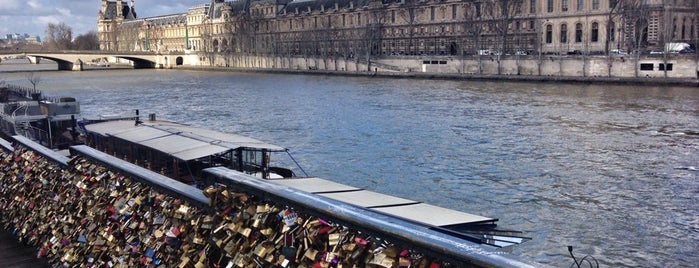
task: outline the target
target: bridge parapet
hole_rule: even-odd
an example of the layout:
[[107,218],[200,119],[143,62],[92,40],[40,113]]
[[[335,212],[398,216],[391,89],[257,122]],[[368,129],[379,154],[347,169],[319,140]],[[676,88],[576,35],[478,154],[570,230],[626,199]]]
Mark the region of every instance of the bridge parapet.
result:
[[51,60],[57,62],[58,66],[58,70],[65,70],[82,71],[85,63],[101,61],[107,58],[114,58],[123,59],[131,61],[131,65],[136,69],[149,68],[171,68],[175,65],[181,65],[181,60],[177,60],[185,54],[181,53],[165,53],[167,54],[148,52],[121,52],[89,51],[59,51],[57,52],[26,52],[25,54],[31,63],[38,64],[42,58]]

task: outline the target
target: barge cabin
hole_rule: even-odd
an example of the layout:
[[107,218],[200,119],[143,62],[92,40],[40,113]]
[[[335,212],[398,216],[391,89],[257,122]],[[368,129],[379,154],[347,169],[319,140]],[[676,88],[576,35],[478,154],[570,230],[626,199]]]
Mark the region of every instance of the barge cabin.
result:
[[154,120],[154,116],[150,116],[152,120],[141,121],[137,120],[114,120],[88,124],[84,124],[85,140],[86,145],[167,176],[184,182],[197,184],[201,183],[201,170],[211,167],[224,167],[264,179],[275,179],[295,177],[295,173],[290,169],[270,165],[272,153],[285,153],[290,156],[287,149],[279,146],[263,142],[252,138],[165,121]]

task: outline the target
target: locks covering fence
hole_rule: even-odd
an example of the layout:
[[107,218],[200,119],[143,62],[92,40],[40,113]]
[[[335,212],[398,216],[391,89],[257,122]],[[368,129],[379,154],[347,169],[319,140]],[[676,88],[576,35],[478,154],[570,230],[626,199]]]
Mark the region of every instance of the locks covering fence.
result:
[[0,225],[14,233],[18,239],[37,248],[37,257],[47,258],[53,266],[86,267],[322,267],[450,267],[449,263],[429,257],[406,245],[397,245],[380,237],[352,229],[319,216],[308,215],[298,208],[256,196],[230,186],[212,185],[202,190],[191,186],[190,191],[202,191],[208,199],[208,204],[197,204],[175,196],[88,158],[76,157],[68,161],[68,167],[63,167],[23,147],[17,147],[14,152],[3,152],[0,176]]

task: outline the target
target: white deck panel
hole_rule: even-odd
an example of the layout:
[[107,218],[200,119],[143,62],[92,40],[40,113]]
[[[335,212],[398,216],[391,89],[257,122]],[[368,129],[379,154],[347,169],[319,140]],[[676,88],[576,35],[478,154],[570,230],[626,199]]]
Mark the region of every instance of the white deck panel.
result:
[[231,150],[228,148],[215,145],[207,145],[183,151],[179,152],[173,154],[174,157],[187,161],[225,152]]
[[207,143],[175,135],[168,135],[170,136],[159,137],[159,138],[147,140],[142,142],[137,142],[140,144],[147,147],[153,148],[162,152],[170,154],[174,154],[180,152],[210,145]]
[[168,125],[162,127],[171,132],[180,132],[179,135],[216,144],[223,146],[232,148],[245,147],[265,149],[276,151],[282,151],[286,150],[282,147],[264,142],[253,138],[207,129],[198,128],[185,125]]
[[427,204],[421,203],[419,204],[391,207],[373,208],[374,210],[391,215],[434,226],[444,226],[457,224],[472,223],[489,222],[496,221],[496,219],[471,214],[449,209]]
[[362,189],[327,180],[315,177],[311,177],[307,178],[303,178],[285,179],[275,180],[272,182],[296,189],[307,192],[312,193],[334,192],[351,191],[356,191]]
[[369,208],[380,206],[388,206],[417,203],[417,201],[410,200],[393,196],[365,190],[360,191],[318,194],[326,197],[352,204],[362,207]]
[[90,124],[85,125],[85,128],[89,131],[93,132],[98,133],[103,136],[107,136],[107,134],[111,134],[117,132],[127,130],[133,128],[136,122],[129,120],[130,121],[122,120],[119,121],[111,121],[98,123]]
[[170,135],[173,135],[165,131],[155,129],[146,127],[136,127],[121,131],[116,130],[108,133],[108,134],[116,137],[121,139],[136,143],[138,143]]

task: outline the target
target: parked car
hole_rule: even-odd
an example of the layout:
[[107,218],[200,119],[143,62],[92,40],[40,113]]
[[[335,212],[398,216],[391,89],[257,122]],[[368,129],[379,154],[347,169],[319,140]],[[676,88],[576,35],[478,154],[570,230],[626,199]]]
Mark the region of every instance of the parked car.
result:
[[653,49],[655,50],[650,50],[648,53],[648,54],[653,55],[657,55],[664,54],[664,51],[657,49]]
[[500,52],[500,51],[490,49],[486,49],[484,50],[480,50],[478,51],[479,55],[501,55]]
[[611,51],[610,49],[610,54],[616,54],[625,55],[629,53],[626,50],[622,49],[612,49]]

